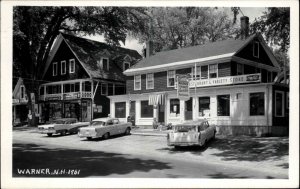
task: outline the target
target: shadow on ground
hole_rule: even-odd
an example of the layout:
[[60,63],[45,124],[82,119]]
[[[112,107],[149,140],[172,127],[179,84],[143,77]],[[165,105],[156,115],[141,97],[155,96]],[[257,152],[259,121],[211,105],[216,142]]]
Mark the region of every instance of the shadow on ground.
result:
[[[96,151],[72,149],[57,148],[53,149],[46,148],[42,146],[34,144],[13,144],[13,176],[16,177],[77,177],[100,176],[107,176],[114,174],[124,175],[135,171],[144,172],[148,172],[152,170],[160,170],[169,169],[173,168],[166,163],[153,160],[145,160],[137,158],[131,158],[125,155],[114,153],[109,153]],[[58,175],[32,175],[18,174],[17,169],[46,169],[47,167],[51,170],[58,169],[62,170],[75,169],[80,170],[80,175],[69,175],[65,174],[57,176]]]

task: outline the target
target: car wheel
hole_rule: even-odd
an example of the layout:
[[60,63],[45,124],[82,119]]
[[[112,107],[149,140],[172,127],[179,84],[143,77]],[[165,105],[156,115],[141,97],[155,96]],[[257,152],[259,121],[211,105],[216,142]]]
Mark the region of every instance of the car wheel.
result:
[[50,138],[52,135],[52,133],[47,133],[47,134]]
[[206,139],[202,145],[202,147],[205,147],[206,145],[207,141]]
[[92,140],[92,137],[87,137],[87,140]]
[[64,129],[61,133],[62,136],[66,135],[66,131]]
[[130,133],[130,128],[127,128],[125,132],[125,135],[129,135]]
[[103,139],[108,139],[110,135],[108,134],[110,133],[106,133],[103,135]]

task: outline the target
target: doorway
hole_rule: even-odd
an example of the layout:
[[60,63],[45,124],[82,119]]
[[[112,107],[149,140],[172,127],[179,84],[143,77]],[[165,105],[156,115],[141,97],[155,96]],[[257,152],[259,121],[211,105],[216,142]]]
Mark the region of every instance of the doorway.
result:
[[165,123],[165,105],[158,105],[158,122],[163,123]]
[[134,101],[130,101],[130,106],[129,115],[131,118],[132,125],[135,126],[135,122],[136,122],[135,118],[136,112],[136,102]]
[[192,111],[193,107],[192,98],[188,99],[190,100],[185,101],[185,106],[184,110],[185,110],[184,112],[185,116],[185,120],[192,120],[193,118]]

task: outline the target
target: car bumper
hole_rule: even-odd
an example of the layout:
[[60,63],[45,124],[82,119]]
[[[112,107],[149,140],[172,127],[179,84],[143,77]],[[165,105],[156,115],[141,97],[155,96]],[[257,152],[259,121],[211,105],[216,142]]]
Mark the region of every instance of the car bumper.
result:
[[84,131],[86,132],[78,132],[78,136],[81,138],[86,137],[93,137],[91,138],[96,137],[97,137],[96,133],[91,133],[93,132]]
[[200,146],[200,143],[198,142],[168,142],[168,146]]
[[51,134],[49,133],[54,134],[56,133],[56,130],[51,130],[45,129],[43,130],[39,130],[39,133],[44,134]]

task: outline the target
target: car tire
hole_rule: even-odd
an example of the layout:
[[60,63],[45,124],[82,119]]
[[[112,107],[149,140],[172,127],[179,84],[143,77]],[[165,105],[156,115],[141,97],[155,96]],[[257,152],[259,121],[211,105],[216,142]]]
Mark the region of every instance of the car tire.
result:
[[87,137],[87,140],[92,140],[92,137]]
[[130,135],[130,128],[127,128],[125,131],[125,135]]
[[52,135],[52,133],[47,133],[47,134],[50,138]]
[[103,139],[108,139],[110,135],[109,133],[106,133],[103,135]]
[[63,130],[61,133],[62,136],[65,136],[66,134],[66,130]]

